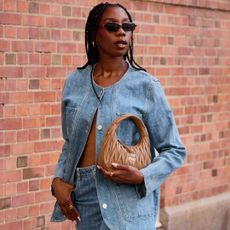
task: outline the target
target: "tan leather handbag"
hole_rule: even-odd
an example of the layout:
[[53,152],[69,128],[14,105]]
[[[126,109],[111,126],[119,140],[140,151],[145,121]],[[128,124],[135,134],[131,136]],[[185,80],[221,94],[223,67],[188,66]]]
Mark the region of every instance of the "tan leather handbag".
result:
[[[138,117],[131,114],[126,114],[121,116],[114,120],[108,129],[103,140],[102,145],[101,151],[99,155],[98,165],[104,168],[109,171],[114,171],[114,166],[113,168],[112,163],[118,163],[135,167],[139,169],[146,167],[151,161],[150,147],[150,143],[148,133],[146,128],[142,120]],[[120,142],[117,138],[116,132],[121,122],[129,118],[135,123],[140,134],[140,137],[136,145],[130,146],[124,144]]]

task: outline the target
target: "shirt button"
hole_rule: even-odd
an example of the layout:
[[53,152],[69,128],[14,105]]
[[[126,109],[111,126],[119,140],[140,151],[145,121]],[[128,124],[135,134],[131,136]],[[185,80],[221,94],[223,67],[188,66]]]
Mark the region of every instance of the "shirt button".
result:
[[107,204],[105,203],[103,203],[102,206],[104,209],[107,209]]
[[98,125],[97,128],[99,131],[102,130],[102,125]]

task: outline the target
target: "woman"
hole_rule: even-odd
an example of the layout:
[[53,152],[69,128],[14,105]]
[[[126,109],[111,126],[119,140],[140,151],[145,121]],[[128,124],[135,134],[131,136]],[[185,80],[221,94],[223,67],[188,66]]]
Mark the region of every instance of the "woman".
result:
[[[154,225],[159,204],[159,188],[171,172],[182,165],[185,154],[185,149],[180,139],[171,110],[158,80],[149,74],[133,60],[133,33],[135,26],[129,13],[122,5],[118,4],[101,3],[93,8],[89,14],[86,26],[85,37],[86,50],[88,61],[83,67],[76,70],[67,79],[64,87],[62,101],[62,126],[65,142],[58,163],[52,185],[53,193],[57,200],[52,217],[52,221],[62,221],[68,219],[76,221],[76,228],[80,230],[105,229],[119,230],[124,229],[148,230],[155,229]],[[111,173],[102,168],[96,166],[103,138],[107,129],[113,120],[121,115],[130,113],[140,117],[144,122],[150,135],[152,163],[140,170],[130,166],[120,165],[114,162],[113,166],[115,171]],[[121,128],[117,134],[120,140],[129,145],[134,145],[138,137],[136,128],[130,120],[121,123]],[[155,156],[154,148],[158,151],[159,155]]]

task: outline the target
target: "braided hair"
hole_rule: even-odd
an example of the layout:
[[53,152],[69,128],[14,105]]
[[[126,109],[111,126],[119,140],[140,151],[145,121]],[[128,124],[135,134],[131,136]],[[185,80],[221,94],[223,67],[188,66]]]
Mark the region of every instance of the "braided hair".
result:
[[[96,63],[99,61],[100,57],[99,51],[97,45],[95,44],[96,34],[99,27],[99,23],[102,16],[105,10],[109,7],[119,7],[123,9],[126,13],[127,14],[130,21],[131,22],[132,22],[132,18],[130,14],[125,7],[120,4],[112,4],[107,2],[105,3],[101,3],[97,5],[91,10],[87,19],[86,25],[85,28],[85,48],[87,56],[87,61],[85,65],[79,68],[80,69],[84,69],[87,65],[91,65]],[[124,60],[128,60],[131,66],[137,70],[144,70],[145,72],[145,69],[138,65],[135,61],[133,57],[133,34],[132,32],[131,38],[131,42],[129,46],[129,48],[127,52],[124,56]]]

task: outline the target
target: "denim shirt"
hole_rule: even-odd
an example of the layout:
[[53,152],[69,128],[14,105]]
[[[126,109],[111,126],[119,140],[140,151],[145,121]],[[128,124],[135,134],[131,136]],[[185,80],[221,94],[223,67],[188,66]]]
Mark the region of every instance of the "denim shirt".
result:
[[[78,69],[69,75],[64,86],[62,98],[62,124],[63,136],[65,140],[58,162],[55,173],[55,177],[59,177],[69,183],[74,184],[74,180],[75,170],[85,147],[94,117],[97,111],[96,124],[96,159],[98,159],[103,138],[107,129],[113,120],[123,114],[130,113],[140,117],[144,122],[149,134],[151,145],[151,152],[152,160],[151,164],[141,170],[144,176],[144,181],[141,185],[119,184],[115,183],[105,178],[100,171],[96,171],[96,188],[103,218],[108,227],[114,230],[132,229],[149,230],[156,229],[154,228],[157,212],[159,206],[160,186],[165,180],[174,170],[182,165],[185,157],[185,148],[180,139],[171,108],[170,108],[158,79],[146,72],[141,70],[137,70],[130,66],[126,72],[120,80],[111,86],[107,87],[101,87],[94,82],[91,76],[94,66],[89,65],[84,69]],[[135,125],[129,119],[120,124],[117,134],[118,138],[124,143],[129,145],[133,145],[137,142],[139,135]],[[56,202],[51,221],[63,221],[65,218]],[[156,157],[155,148],[159,154]]]

